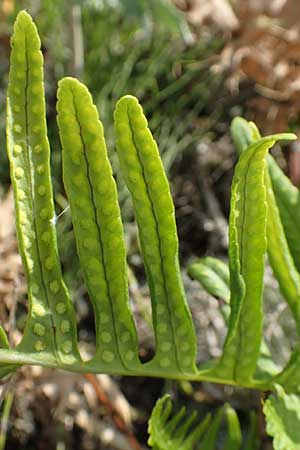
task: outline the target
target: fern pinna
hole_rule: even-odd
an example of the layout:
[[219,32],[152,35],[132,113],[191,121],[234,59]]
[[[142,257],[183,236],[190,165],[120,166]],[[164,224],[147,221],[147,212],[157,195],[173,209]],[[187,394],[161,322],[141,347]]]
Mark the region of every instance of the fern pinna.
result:
[[265,254],[267,250],[276,276],[300,331],[300,286],[298,242],[299,218],[289,214],[298,200],[298,190],[293,187],[267,152],[278,141],[295,139],[294,134],[280,134],[262,138],[254,125],[238,118],[233,122],[232,135],[241,153],[233,178],[229,232],[229,268],[210,257],[190,268],[191,275],[200,279],[209,291],[227,301],[224,317],[229,325],[222,356],[198,367],[196,363],[196,336],[181,277],[178,259],[178,243],[172,198],[157,147],[149,129],[141,107],[135,97],[125,96],[118,101],[114,116],[118,158],[128,188],[132,197],[139,234],[141,251],[150,288],[156,352],[151,362],[141,364],[138,353],[138,337],[129,303],[125,244],[116,187],[107,153],[103,129],[97,110],[86,87],[75,78],[64,78],[59,82],[57,108],[59,129],[63,152],[63,180],[70,205],[78,253],[85,281],[94,310],[96,335],[96,352],[90,360],[84,362],[78,349],[76,318],[73,304],[63,280],[56,240],[55,217],[49,166],[50,151],[46,128],[43,77],[43,59],[36,27],[27,13],[23,10],[17,17],[13,33],[7,104],[7,146],[14,192],[18,243],[28,284],[28,316],[22,340],[16,348],[9,348],[4,330],[0,328],[0,374],[4,376],[25,364],[62,368],[69,371],[155,376],[179,379],[200,380],[271,390],[278,384],[291,392],[297,390],[300,380],[300,354],[298,343],[286,368],[280,369],[273,363],[263,338],[262,326],[263,318],[262,303]]

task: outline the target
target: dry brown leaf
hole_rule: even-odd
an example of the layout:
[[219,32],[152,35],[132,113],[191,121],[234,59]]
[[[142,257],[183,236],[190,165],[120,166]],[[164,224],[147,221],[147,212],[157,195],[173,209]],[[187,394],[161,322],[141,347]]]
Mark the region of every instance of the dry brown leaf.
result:
[[213,66],[212,70],[226,74],[226,83],[229,90],[235,94],[247,84],[254,87],[249,93],[249,98],[246,102],[248,117],[253,118],[264,133],[282,131],[288,129],[290,122],[297,123],[299,115],[300,73],[300,27],[298,21],[300,14],[300,3],[292,0],[276,0],[271,2],[267,0],[241,0],[235,2],[235,10],[239,23],[239,29],[226,43],[220,55],[219,62]]
[[230,3],[228,0],[174,0],[174,3],[181,9],[187,12],[187,17],[190,23],[198,27],[204,23],[207,24],[214,24],[221,30],[230,30],[232,31],[238,29],[239,23]]

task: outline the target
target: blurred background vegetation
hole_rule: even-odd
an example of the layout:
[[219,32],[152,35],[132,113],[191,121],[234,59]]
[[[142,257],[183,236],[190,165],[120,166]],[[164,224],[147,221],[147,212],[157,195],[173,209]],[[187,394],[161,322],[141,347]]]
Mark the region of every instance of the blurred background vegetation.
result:
[[[57,218],[59,244],[66,280],[76,303],[83,351],[91,352],[93,344],[93,318],[77,260],[68,205],[62,183],[61,164],[61,150],[56,123],[55,109],[57,82],[64,75],[76,76],[86,83],[92,94],[104,124],[109,153],[117,182],[127,239],[131,298],[140,334],[141,355],[146,360],[153,353],[148,292],[139,249],[131,202],[118,168],[114,150],[113,111],[116,101],[121,95],[129,93],[138,97],[149,120],[150,127],[157,141],[171,185],[175,204],[184,279],[199,338],[199,361],[220,354],[225,329],[218,300],[211,298],[186,276],[184,268],[193,257],[208,254],[225,258],[227,250],[227,220],[229,212],[230,187],[236,156],[229,135],[230,120],[239,114],[255,121],[264,133],[292,130],[298,133],[300,77],[300,2],[293,0],[0,0],[0,186],[3,196],[1,217],[13,217],[9,187],[9,172],[5,149],[5,101],[10,49],[9,42],[16,13],[24,7],[32,15],[39,29],[45,62],[45,78],[48,130],[52,153],[52,174],[57,214],[64,213]],[[130,439],[134,421],[135,437],[142,446],[146,440],[146,425],[149,412],[162,390],[172,390],[178,402],[187,397],[200,410],[214,409],[220,401],[229,400],[238,408],[242,418],[247,416],[250,406],[259,408],[259,396],[226,388],[203,385],[199,386],[154,380],[109,380],[107,389],[103,377],[94,378],[107,401],[90,389],[91,380],[26,369],[14,381],[16,394],[8,436],[8,448],[21,449],[125,449],[129,439],[131,448],[136,448]],[[26,291],[14,236],[13,220],[8,220],[0,233],[0,252],[3,258],[0,267],[0,318],[7,326],[13,342],[18,340],[18,332],[10,329],[16,321],[16,330],[23,330],[26,307]],[[287,359],[290,351],[286,336],[292,332],[287,312],[280,309],[280,293],[269,269],[266,277],[267,317],[266,331],[281,363]],[[297,144],[283,152],[276,148],[275,155],[294,183],[299,184],[300,170]],[[112,403],[111,390],[115,390],[122,406],[113,404],[125,424],[121,431],[110,409]],[[260,429],[261,449],[272,448]],[[55,412],[51,427],[47,408]],[[272,328],[275,317],[279,325]],[[35,382],[39,388],[31,392]]]

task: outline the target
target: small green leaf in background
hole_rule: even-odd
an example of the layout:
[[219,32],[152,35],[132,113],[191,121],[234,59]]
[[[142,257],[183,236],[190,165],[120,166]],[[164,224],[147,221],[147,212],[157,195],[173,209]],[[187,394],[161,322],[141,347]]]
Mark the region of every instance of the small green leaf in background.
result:
[[155,24],[165,28],[174,33],[179,33],[187,43],[191,41],[192,36],[185,18],[184,14],[180,12],[170,0],[119,0],[119,2],[126,12],[140,19],[149,20]]
[[9,425],[9,418],[13,401],[14,399],[14,389],[10,386],[9,386],[7,391],[4,396],[3,408],[2,410],[0,428],[0,450],[5,450]]
[[300,220],[299,197],[299,191],[292,183],[286,175],[285,175],[272,157],[270,157],[268,161],[268,166],[273,188],[280,214],[281,219],[286,236],[288,245],[296,267],[299,272],[300,270],[300,253],[299,249],[300,235]]
[[169,395],[166,395],[158,400],[152,412],[149,422],[148,431],[150,435],[148,443],[155,450],[192,450],[201,437],[203,433],[207,428],[210,422],[210,417],[209,413],[195,428],[192,428],[196,419],[197,413],[193,412],[191,415],[187,415],[185,411],[186,411],[184,406],[171,418],[172,408],[172,402]]
[[224,413],[223,408],[219,408],[216,414],[215,414],[211,424],[204,437],[203,441],[202,441],[200,446],[200,450],[215,450],[217,441],[218,433],[222,422],[223,416]]
[[229,276],[229,270],[227,265],[220,260],[212,257],[204,257],[192,264],[188,268],[188,273],[191,278],[195,279],[200,282],[208,293],[215,297],[223,299],[228,304],[230,299]]
[[[152,412],[148,429],[150,436],[148,444],[156,450],[215,450],[219,439],[221,436],[220,432],[222,425],[225,419],[226,427],[225,442],[221,448],[224,450],[241,450],[242,440],[242,434],[238,416],[235,410],[228,404],[218,409],[211,420],[211,415],[207,414],[204,419],[195,427],[197,415],[196,411],[188,415],[184,406],[176,414],[172,414],[173,405],[169,395],[166,395],[158,400]],[[251,433],[251,442],[254,442],[253,433]],[[250,426],[251,430],[254,428]]]
[[250,423],[246,437],[245,445],[243,449],[244,450],[258,450],[260,443],[258,425],[258,416],[255,411],[250,411]]
[[225,445],[224,450],[239,450],[241,447],[242,439],[242,435],[239,421],[238,416],[236,412],[229,404],[225,404],[225,414],[228,428],[228,432]]
[[291,394],[286,394],[284,390],[281,386],[277,385],[276,388],[276,394],[270,395],[263,405],[263,409],[266,419],[266,430],[269,435],[273,437],[274,450],[300,450],[300,399],[299,395]]

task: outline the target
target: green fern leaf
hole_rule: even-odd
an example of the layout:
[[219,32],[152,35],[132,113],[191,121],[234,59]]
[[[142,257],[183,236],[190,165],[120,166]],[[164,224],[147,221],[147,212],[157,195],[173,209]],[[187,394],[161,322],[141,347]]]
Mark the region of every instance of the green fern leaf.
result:
[[194,426],[197,415],[195,412],[188,416],[184,406],[171,418],[172,408],[172,402],[169,395],[166,395],[158,400],[152,412],[148,429],[150,436],[148,444],[156,450],[193,450],[195,445],[200,439],[203,434],[208,427],[211,419],[210,414],[207,415],[204,420],[195,427]]
[[280,213],[280,215],[285,232],[289,248],[298,272],[300,272],[300,253],[299,249],[300,235],[300,208],[299,203],[300,199],[298,190],[285,175],[273,159],[269,160],[269,171],[275,196]]
[[64,182],[70,203],[78,252],[86,283],[93,305],[96,323],[96,352],[94,360],[98,369],[100,363],[113,369],[128,369],[140,366],[138,357],[137,334],[129,306],[126,255],[120,211],[117,199],[117,192],[110,164],[108,160],[102,125],[98,117],[98,112],[86,87],[76,79],[66,78],[59,82],[57,110],[60,135],[63,147],[63,166]]
[[[300,254],[299,249],[300,231],[300,203],[299,190],[292,183],[289,178],[285,175],[271,155],[267,155],[268,169],[280,216],[289,248],[298,272],[300,271]],[[241,145],[243,141],[248,141],[248,145],[261,137],[258,129],[253,122],[248,122],[244,119],[238,117],[233,120],[231,128],[232,136],[239,153],[244,149]],[[236,138],[239,136],[240,141]]]
[[[229,301],[230,301],[229,274],[228,266],[218,259],[209,257],[205,257],[192,264],[188,268],[188,272],[190,276],[200,282],[207,292],[216,297],[225,300],[226,304],[221,305],[221,310],[225,323],[228,325],[230,313]],[[255,374],[255,378],[264,380],[267,377],[273,376],[279,373],[280,369],[272,360],[271,354],[263,338],[262,340],[259,359],[257,363],[257,369]]]
[[7,102],[7,144],[15,202],[18,242],[29,289],[29,312],[23,338],[18,348],[23,352],[34,353],[43,352],[53,364],[57,360],[64,364],[71,364],[78,358],[75,315],[73,307],[62,278],[57,248],[55,228],[52,221],[55,216],[52,195],[49,160],[50,154],[46,128],[43,77],[43,58],[40,48],[40,40],[35,26],[31,18],[25,11],[21,11],[16,19],[11,44],[12,45]]
[[226,439],[223,450],[240,450],[242,443],[242,436],[238,416],[228,403],[222,408],[218,409],[212,420],[210,413],[195,427],[195,423],[198,415],[194,412],[188,416],[184,406],[176,414],[172,415],[172,403],[169,395],[165,395],[164,397],[158,400],[152,412],[148,429],[150,435],[148,444],[156,450],[215,450],[220,429],[224,417],[227,423]]
[[244,450],[257,450],[260,448],[259,437],[259,428],[258,417],[255,411],[250,411],[250,425],[249,425],[246,437],[245,445],[243,449]]
[[[290,252],[286,237],[284,228],[282,224],[277,202],[278,202],[278,197],[275,198],[269,173],[274,175],[274,169],[277,164],[269,154],[267,158],[269,171],[265,173],[265,181],[267,192],[267,202],[268,206],[267,227],[268,254],[273,271],[277,279],[282,293],[289,305],[295,319],[298,332],[300,335],[300,276],[295,267],[293,259]],[[235,118],[232,124],[231,129],[234,141],[238,141],[237,136],[245,135],[243,140],[240,136],[240,141],[252,143],[260,139],[260,135],[255,125],[241,118]],[[238,151],[242,151],[246,149],[237,143],[239,146]],[[281,179],[285,176],[281,174]]]
[[222,421],[224,413],[223,408],[219,408],[217,412],[214,416],[209,428],[206,432],[203,439],[200,444],[199,450],[215,450],[217,443],[217,439],[219,431]]
[[227,403],[224,407],[225,416],[227,421],[227,427],[228,431],[225,445],[223,450],[238,450],[241,448],[242,440],[242,435],[239,421],[238,416],[235,410]]
[[[116,188],[107,154],[102,124],[87,88],[77,80],[68,78],[59,82],[58,99],[58,121],[63,149],[63,177],[70,204],[78,252],[85,281],[93,305],[96,325],[96,353],[89,361],[82,361],[78,349],[75,310],[63,281],[56,241],[55,215],[50,177],[50,152],[46,128],[43,77],[43,61],[38,34],[30,16],[23,10],[18,16],[14,27],[7,101],[7,144],[15,201],[18,242],[28,284],[29,311],[22,341],[15,349],[8,348],[5,336],[0,327],[0,376],[23,364],[37,364],[49,367],[59,367],[69,370],[170,377],[185,380],[204,380],[272,389],[273,385],[267,370],[255,373],[262,340],[262,282],[266,241],[266,225],[277,228],[269,241],[278,262],[278,277],[295,317],[299,323],[298,284],[288,260],[289,256],[274,199],[268,189],[270,182],[265,172],[265,155],[277,139],[292,139],[294,135],[276,135],[261,139],[254,124],[242,125],[246,130],[235,138],[243,153],[236,168],[232,188],[229,264],[230,270],[231,312],[223,356],[200,370],[196,366],[196,336],[181,277],[178,256],[178,243],[172,198],[157,147],[137,99],[127,95],[118,102],[115,113],[115,124],[118,154],[122,171],[133,200],[145,268],[150,287],[156,350],[153,360],[145,364],[139,362],[137,334],[128,298],[126,254]],[[171,406],[161,403],[161,415],[171,440],[186,450],[190,449],[207,426],[208,418],[188,435],[188,431],[195,420],[195,415],[184,419],[184,410],[170,419]],[[228,270],[214,259],[206,257],[205,264],[209,272],[210,290],[228,299]],[[215,444],[223,412],[218,411],[202,443],[202,450],[212,449]],[[275,379],[281,383],[290,374],[296,374],[300,353],[295,351],[287,368]],[[236,417],[229,412],[229,445],[238,447],[238,429]],[[291,253],[295,259],[288,230],[282,219]],[[274,217],[267,214],[266,200]]]
[[191,277],[191,278],[195,279],[201,283],[207,292],[216,297],[222,299],[228,304],[230,299],[229,276],[229,270],[227,265],[220,260],[215,258],[209,257],[205,257],[200,259],[194,263],[188,266],[188,273]]
[[298,395],[292,394],[286,394],[281,386],[277,385],[276,388],[276,394],[270,395],[263,405],[263,410],[266,417],[266,430],[269,435],[273,437],[274,450],[300,450],[300,430],[299,426],[300,420],[300,399]]
[[186,373],[195,372],[196,338],[191,316],[185,296],[180,271],[178,256],[178,243],[174,213],[174,207],[158,150],[157,146],[148,127],[147,121],[136,98],[129,96],[125,96],[118,101],[115,112],[115,128],[117,140],[117,149],[121,167],[128,188],[131,193],[138,227],[142,253],[151,293],[153,320],[156,344],[156,354],[154,360],[148,364],[151,370],[164,370],[169,373],[180,372]]
[[268,236],[268,252],[269,258],[274,274],[278,281],[282,293],[288,303],[296,323],[298,333],[300,336],[300,276],[295,266],[295,264],[290,252],[286,237],[280,217],[269,174],[266,171],[266,183],[268,191]]
[[241,382],[251,379],[255,370],[260,348],[262,336],[262,296],[263,288],[264,256],[266,248],[266,232],[267,218],[265,176],[265,158],[268,151],[278,139],[293,139],[294,135],[282,134],[267,137],[259,140],[250,145],[241,155],[235,170],[231,193],[230,232],[229,258],[231,293],[231,312],[228,335],[224,347],[224,351],[217,369],[218,373],[235,380]]

